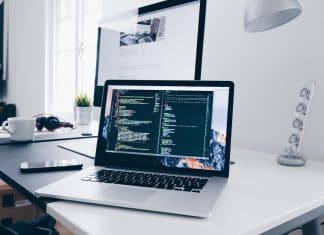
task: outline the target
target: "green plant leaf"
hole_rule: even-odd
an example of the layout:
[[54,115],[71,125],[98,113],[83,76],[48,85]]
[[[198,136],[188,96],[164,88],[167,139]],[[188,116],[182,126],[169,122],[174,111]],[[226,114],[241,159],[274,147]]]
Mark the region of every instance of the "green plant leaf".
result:
[[91,106],[92,101],[90,97],[86,94],[84,93],[80,93],[75,99],[75,105],[78,107],[87,107]]

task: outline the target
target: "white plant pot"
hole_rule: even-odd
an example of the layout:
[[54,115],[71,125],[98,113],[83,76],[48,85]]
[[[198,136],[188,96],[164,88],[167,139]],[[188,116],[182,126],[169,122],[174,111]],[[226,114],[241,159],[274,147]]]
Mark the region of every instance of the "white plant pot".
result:
[[92,107],[76,107],[74,108],[75,114],[75,120],[76,124],[85,125],[86,125],[90,124],[92,117]]

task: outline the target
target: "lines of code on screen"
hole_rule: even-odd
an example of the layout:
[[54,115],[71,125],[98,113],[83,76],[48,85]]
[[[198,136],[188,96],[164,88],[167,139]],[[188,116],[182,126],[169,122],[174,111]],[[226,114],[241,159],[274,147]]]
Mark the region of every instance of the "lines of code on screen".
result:
[[213,92],[209,91],[176,91],[142,90],[113,90],[110,118],[110,124],[108,134],[107,151],[155,155],[162,156],[201,158],[208,158],[211,124],[211,117],[213,97]]

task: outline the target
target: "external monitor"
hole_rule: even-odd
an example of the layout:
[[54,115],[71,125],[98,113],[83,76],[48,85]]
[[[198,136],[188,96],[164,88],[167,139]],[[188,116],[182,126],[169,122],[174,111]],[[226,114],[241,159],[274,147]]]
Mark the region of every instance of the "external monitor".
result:
[[206,4],[206,0],[174,0],[172,1],[166,1],[150,5],[106,19],[102,22],[98,31],[97,58],[94,99],[94,106],[101,106],[103,87],[106,80],[114,79],[127,80],[200,80],[202,58]]

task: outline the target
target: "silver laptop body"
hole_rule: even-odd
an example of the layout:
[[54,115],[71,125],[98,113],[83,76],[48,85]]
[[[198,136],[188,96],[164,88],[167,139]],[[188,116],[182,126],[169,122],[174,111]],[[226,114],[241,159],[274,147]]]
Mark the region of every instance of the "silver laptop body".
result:
[[195,81],[127,81],[108,80],[105,85],[95,162],[95,166],[91,167],[37,190],[36,194],[40,196],[82,202],[160,212],[200,217],[206,217],[210,216],[217,200],[225,186],[229,175],[231,130],[234,86],[232,82]]

